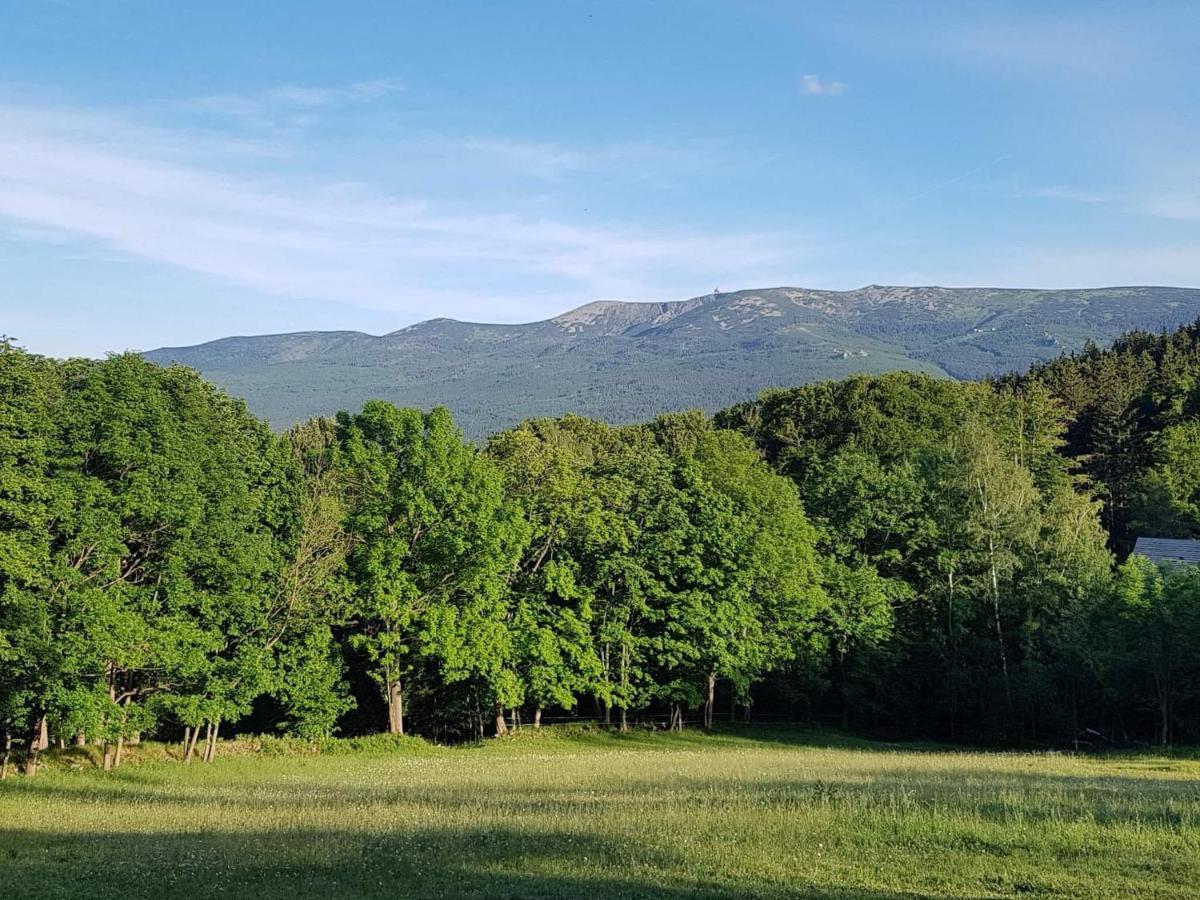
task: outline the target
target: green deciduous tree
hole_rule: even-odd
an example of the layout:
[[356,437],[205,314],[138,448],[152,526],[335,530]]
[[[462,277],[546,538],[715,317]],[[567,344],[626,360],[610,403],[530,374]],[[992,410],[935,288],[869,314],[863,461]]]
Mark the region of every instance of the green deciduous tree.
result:
[[526,534],[519,513],[504,498],[500,474],[486,457],[464,442],[446,410],[438,408],[427,414],[372,400],[358,415],[339,415],[339,464],[346,470],[352,500],[348,523],[356,544],[351,555],[354,590],[352,610],[359,625],[355,640],[369,656],[388,705],[388,730],[403,733],[403,684],[419,661],[433,661],[444,678],[452,681],[478,677],[486,683],[502,724],[504,706],[520,702],[519,687],[511,677],[511,639],[506,626],[507,579],[521,551]]
[[595,536],[605,518],[596,481],[596,464],[614,438],[604,425],[574,416],[561,420],[535,420],[493,437],[487,450],[504,474],[507,493],[520,505],[528,523],[529,541],[511,581],[511,618],[517,670],[524,683],[524,698],[534,706],[534,725],[539,725],[545,707],[574,708],[580,696],[590,693],[601,677],[601,665],[594,637],[594,586],[587,578],[594,569]]
[[1157,740],[1164,745],[1171,743],[1175,721],[1183,709],[1182,699],[1200,694],[1200,662],[1195,649],[1200,645],[1200,567],[1186,566],[1163,572],[1144,557],[1133,555],[1121,566],[1115,581],[1114,603],[1108,629],[1107,663],[1120,684],[1129,692],[1128,700],[1137,705],[1152,709],[1156,720]]
[[[816,554],[816,532],[807,519],[794,485],[767,468],[751,442],[735,432],[716,428],[698,412],[662,417],[654,424],[655,436],[674,462],[675,486],[685,510],[675,556],[662,576],[672,587],[664,635],[674,639],[677,677],[700,687],[706,727],[713,726],[717,680],[729,680],[736,699],[748,704],[750,686],[765,674],[791,660],[802,643],[815,631],[816,620],[827,604]],[[682,684],[675,691],[683,699]]]
[[59,652],[47,627],[44,597],[49,585],[50,527],[56,510],[69,500],[60,493],[50,471],[57,448],[55,423],[61,398],[61,384],[57,368],[47,361],[27,354],[6,337],[0,339],[0,726],[3,730],[4,759],[0,775],[7,774],[10,750],[18,733],[26,738],[26,772],[35,772],[46,714],[47,695],[59,664]]

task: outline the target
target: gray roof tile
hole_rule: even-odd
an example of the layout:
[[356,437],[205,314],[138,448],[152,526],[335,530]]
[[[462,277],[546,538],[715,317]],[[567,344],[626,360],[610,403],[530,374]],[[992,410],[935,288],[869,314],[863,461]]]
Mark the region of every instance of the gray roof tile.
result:
[[1137,537],[1133,552],[1142,555],[1156,563],[1175,564],[1191,564],[1200,565],[1200,540]]

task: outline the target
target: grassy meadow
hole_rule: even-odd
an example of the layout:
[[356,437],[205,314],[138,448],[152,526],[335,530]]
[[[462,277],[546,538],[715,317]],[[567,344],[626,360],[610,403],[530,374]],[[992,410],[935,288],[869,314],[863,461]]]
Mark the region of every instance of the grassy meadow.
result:
[[233,742],[213,764],[185,766],[162,758],[175,751],[155,745],[132,748],[132,763],[106,775],[78,750],[54,756],[37,779],[12,777],[0,784],[0,896],[13,898],[106,897],[401,897],[587,897],[821,897],[1200,896],[1200,761],[1194,754],[1079,756],[1063,754],[974,752],[861,742],[830,735],[765,729],[738,732],[616,735],[547,729],[473,747],[440,748],[412,739],[326,746],[320,754],[277,742],[259,748]]

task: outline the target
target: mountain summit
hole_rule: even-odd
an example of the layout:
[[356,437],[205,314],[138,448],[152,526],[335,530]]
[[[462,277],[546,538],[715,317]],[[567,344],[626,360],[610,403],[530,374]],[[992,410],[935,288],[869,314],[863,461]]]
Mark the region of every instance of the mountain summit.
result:
[[379,337],[352,331],[296,333],[223,339],[196,346],[158,349],[144,355],[155,362],[187,364],[240,397],[277,427],[379,398],[410,406],[448,405],[468,433],[477,437],[529,417],[576,412],[618,422],[647,418],[659,412],[693,406],[711,410],[754,396],[760,389],[858,373],[903,369],[966,380],[1021,369],[1092,341],[1102,344],[1129,330],[1170,328],[1200,318],[1200,288],[1124,287],[1070,290],[870,286],[843,292],[784,287],[710,294],[683,301],[652,303],[596,301],[542,322],[502,326],[435,318]]

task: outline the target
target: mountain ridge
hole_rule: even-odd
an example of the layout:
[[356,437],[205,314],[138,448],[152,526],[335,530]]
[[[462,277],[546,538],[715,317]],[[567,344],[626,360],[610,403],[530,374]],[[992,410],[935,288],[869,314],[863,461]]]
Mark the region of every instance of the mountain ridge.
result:
[[435,317],[382,335],[346,330],[232,336],[191,346],[161,348],[143,354],[154,362],[190,365],[247,402],[276,426],[343,408],[356,408],[372,396],[414,406],[448,405],[470,435],[479,436],[532,415],[557,415],[570,411],[626,422],[688,405],[712,409],[753,396],[762,388],[903,368],[943,377],[974,378],[1022,369],[1093,340],[1102,344],[1129,330],[1170,328],[1200,318],[1200,289],[1152,286],[1057,289],[868,285],[849,291],[781,287],[710,293],[685,300],[656,302],[595,301],[546,319],[525,323],[482,323]]

